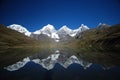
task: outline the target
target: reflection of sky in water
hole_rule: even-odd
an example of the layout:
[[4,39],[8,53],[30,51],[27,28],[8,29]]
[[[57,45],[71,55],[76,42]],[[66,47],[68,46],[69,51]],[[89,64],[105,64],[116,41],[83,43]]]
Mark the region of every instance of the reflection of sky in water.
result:
[[11,79],[16,80],[100,80],[98,79],[103,80],[118,80],[120,79],[119,75],[120,77],[120,68],[112,68],[108,70],[106,70],[102,69],[100,65],[96,64],[92,64],[89,68],[85,69],[79,64],[74,63],[70,65],[66,68],[65,68],[61,65],[57,63],[55,65],[53,69],[49,70],[46,69],[42,66],[38,64],[35,64],[35,63],[31,61],[29,62],[23,67],[18,70],[14,71],[9,71],[5,70],[5,69],[1,71],[2,73],[1,77],[0,79],[3,80],[7,80]]
[[92,63],[88,61],[83,58],[76,55],[72,55],[75,53],[71,52],[67,52],[56,50],[53,54],[49,54],[49,55],[43,58],[40,57],[41,54],[39,54],[24,58],[24,59],[11,65],[4,67],[4,69],[0,69],[0,80],[7,80],[11,79],[16,80],[99,80],[120,80],[120,69],[119,67],[103,66],[102,66],[98,64]]

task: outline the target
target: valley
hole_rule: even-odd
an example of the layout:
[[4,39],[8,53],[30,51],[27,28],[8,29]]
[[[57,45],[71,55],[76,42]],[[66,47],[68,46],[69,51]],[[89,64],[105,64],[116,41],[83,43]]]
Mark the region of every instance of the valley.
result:
[[[66,75],[69,75],[66,71],[77,70],[76,72],[78,73],[78,70],[82,71],[87,71],[87,75],[89,72],[89,70],[99,69],[99,72],[103,71],[104,72],[112,70],[119,70],[120,62],[119,64],[120,58],[120,53],[119,55],[120,49],[120,26],[119,24],[111,26],[110,26],[103,24],[99,25],[97,28],[91,29],[87,28],[86,26],[82,25],[76,30],[72,30],[64,26],[60,29],[56,31],[53,26],[49,25],[46,26],[41,29],[34,32],[30,32],[25,28],[24,28],[19,25],[17,25],[13,24],[15,25],[11,27],[7,27],[3,25],[0,25],[0,68],[1,78],[7,79],[7,80],[12,77],[6,74],[10,73],[10,75],[14,75],[13,72],[16,75],[19,75],[19,73],[24,74],[25,72],[34,73],[28,71],[33,71],[36,69],[38,73],[38,71],[43,74],[42,70],[46,70],[47,74],[45,72],[46,77],[48,73],[49,72],[56,69],[58,70],[58,71],[62,69],[64,73],[66,72]],[[111,77],[118,77],[118,75],[113,76],[116,72],[117,71],[113,72],[112,71]],[[57,73],[61,76],[59,72],[55,72]],[[96,75],[97,77],[96,73],[94,73],[94,77]],[[105,77],[109,78],[109,75]],[[23,78],[24,76],[20,77]],[[51,75],[51,74],[52,73],[48,74]]]
[[119,52],[120,46],[120,26],[119,24],[111,26],[109,25],[104,24],[100,24],[95,28],[91,29],[87,27],[88,26],[82,24],[79,28],[74,30],[70,29],[66,26],[61,27],[59,30],[56,30],[53,25],[48,24],[41,29],[34,32],[30,32],[25,28],[20,25],[14,24],[9,26],[8,27],[7,29],[4,25],[0,25],[0,45],[1,49],[6,48],[41,48],[54,48],[52,49],[61,48],[66,48],[64,47],[71,48],[78,48],[83,51],[112,51]]

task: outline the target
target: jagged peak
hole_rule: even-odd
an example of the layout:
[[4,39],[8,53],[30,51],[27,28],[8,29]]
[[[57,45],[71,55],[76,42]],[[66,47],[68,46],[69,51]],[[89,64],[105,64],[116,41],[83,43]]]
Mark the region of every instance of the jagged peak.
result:
[[104,23],[100,23],[97,25],[107,25]]
[[99,23],[98,26],[103,25],[104,25],[111,26],[105,23]]
[[49,24],[46,25],[42,27],[44,28],[34,31],[36,32],[32,32],[35,34],[40,34],[45,32],[43,31],[47,32],[48,31],[52,32],[56,32],[56,30],[53,25]]
[[81,26],[85,26],[87,25],[81,24]]
[[104,23],[99,23],[97,27],[100,28],[106,28],[110,26],[111,25],[108,25]]
[[55,30],[54,26],[50,24],[48,24],[41,29],[42,30],[48,29]]
[[23,33],[27,36],[30,36],[31,32],[29,32],[26,28],[21,25],[17,24],[13,24],[6,27],[17,31],[21,33]]
[[62,30],[69,31],[73,31],[65,25],[63,26],[59,29],[59,31]]
[[[73,30],[68,27],[67,26],[67,25],[62,26],[59,30],[56,30],[54,26],[50,24],[46,24],[48,25],[42,26],[44,27],[40,29],[35,31],[34,33],[33,31],[33,34],[37,34],[37,35],[41,34],[45,34],[49,36],[50,37],[54,38],[54,37],[58,39],[59,35],[57,34],[66,34],[72,36],[70,37],[74,37],[78,32],[84,31],[89,29],[86,25],[82,24],[81,25],[78,29]],[[24,27],[18,24],[13,24],[9,26],[10,28],[22,33],[24,33],[26,35],[30,36],[31,34],[31,32],[30,32]]]
[[87,25],[81,24],[82,25],[78,28],[84,28],[89,29]]

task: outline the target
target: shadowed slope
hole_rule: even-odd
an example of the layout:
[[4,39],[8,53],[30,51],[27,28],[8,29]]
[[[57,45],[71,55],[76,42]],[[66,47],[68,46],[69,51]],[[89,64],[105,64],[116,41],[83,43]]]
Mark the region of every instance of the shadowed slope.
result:
[[30,45],[33,44],[31,45],[35,44],[40,43],[40,42],[36,40],[26,36],[23,34],[11,29],[7,28],[3,25],[0,25],[0,45],[1,47],[6,46],[6,47],[15,46],[26,45]]
[[97,28],[85,31],[82,35],[82,37],[78,40],[77,44],[82,48],[90,49],[97,50],[103,50],[116,51],[120,51],[119,48],[120,50],[120,24],[116,25],[110,27],[104,26],[104,28]]

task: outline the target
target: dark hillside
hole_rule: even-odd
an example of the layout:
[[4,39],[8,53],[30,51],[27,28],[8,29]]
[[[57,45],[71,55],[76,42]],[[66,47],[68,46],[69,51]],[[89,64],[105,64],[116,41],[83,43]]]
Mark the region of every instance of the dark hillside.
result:
[[36,40],[26,36],[23,34],[11,29],[7,28],[3,25],[0,25],[0,47],[6,46],[7,47],[15,46],[26,45],[28,45],[26,46],[36,44],[40,43],[40,42]]

